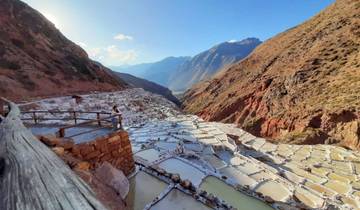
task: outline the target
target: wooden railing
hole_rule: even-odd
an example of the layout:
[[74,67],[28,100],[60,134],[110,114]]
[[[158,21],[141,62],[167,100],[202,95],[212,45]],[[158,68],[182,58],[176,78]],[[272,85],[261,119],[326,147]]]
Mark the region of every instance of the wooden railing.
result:
[[[119,123],[122,129],[122,115],[120,114],[112,115],[112,113],[104,112],[80,111],[49,111],[36,110],[32,111],[25,111],[21,112],[22,116],[28,115],[32,116],[27,118],[22,117],[21,120],[27,122],[25,121],[30,121],[37,125],[41,123],[41,121],[50,121],[48,120],[57,121],[72,121],[75,123],[72,125],[67,125],[62,127],[58,129],[57,135],[62,138],[66,136],[66,129],[88,125],[93,125],[95,124],[100,127],[95,129],[76,134],[70,137],[76,136],[95,131],[104,127],[106,123],[111,123],[112,118],[117,118]],[[40,117],[40,114],[49,114],[53,115],[60,114],[68,114],[68,117],[59,118],[55,117],[48,118]],[[81,117],[80,118],[81,114],[92,114],[96,115],[96,118],[85,118]],[[106,117],[102,117],[102,115],[106,115]]]
[[[112,115],[108,117],[95,119],[94,120],[90,120],[80,123],[74,125],[70,125],[62,127],[59,130],[59,137],[65,137],[65,130],[68,129],[81,126],[97,123],[98,124],[100,128],[98,129],[101,129],[102,123],[100,122],[104,121],[108,122],[110,119],[110,122],[112,118],[118,118],[118,121],[120,124],[122,128],[122,118],[121,114],[116,114],[118,115]],[[70,137],[71,137],[84,134],[90,132],[95,131],[93,130],[91,131],[86,131],[81,133],[75,134],[77,135],[69,136]]]
[[[78,124],[78,121],[81,120],[87,121],[94,120],[94,118],[84,118],[79,116],[82,114],[96,114],[96,119],[98,120],[100,127],[101,125],[101,115],[104,115],[111,116],[111,113],[105,112],[101,112],[81,111],[48,111],[37,110],[33,111],[25,111],[21,112],[22,116],[28,114],[32,116],[29,118],[21,118],[21,120],[26,121],[32,121],[36,124],[39,124],[41,120],[42,121],[52,120],[59,121],[74,121],[74,124]],[[68,114],[68,117],[64,118],[55,118],[57,117],[45,118],[39,117],[38,113],[39,114],[52,114],[50,115],[59,114]]]

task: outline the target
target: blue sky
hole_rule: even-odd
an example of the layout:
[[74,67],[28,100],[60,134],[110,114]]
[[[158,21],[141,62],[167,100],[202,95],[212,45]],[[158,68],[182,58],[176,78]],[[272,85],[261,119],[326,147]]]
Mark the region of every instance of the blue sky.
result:
[[239,40],[249,37],[256,37],[265,40],[308,19],[335,1],[333,0],[194,0],[50,0],[23,0],[28,4],[42,13],[56,25],[66,37],[82,46],[92,58],[101,62],[106,65],[119,65],[158,61],[167,56],[192,56],[221,42],[232,40]]

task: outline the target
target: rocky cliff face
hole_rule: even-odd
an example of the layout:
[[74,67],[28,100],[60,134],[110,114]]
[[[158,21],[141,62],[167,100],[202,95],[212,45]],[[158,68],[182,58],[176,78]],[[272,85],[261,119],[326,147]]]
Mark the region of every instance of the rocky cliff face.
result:
[[221,69],[238,61],[244,58],[250,54],[261,42],[258,38],[248,38],[241,41],[235,42],[225,42],[217,45],[195,56],[190,60],[187,61],[180,65],[177,71],[173,73],[168,87],[173,90],[178,91],[183,91],[189,88],[194,84],[202,80],[208,79]]
[[14,100],[25,99],[38,96],[43,96],[62,95],[71,93],[95,91],[105,91],[118,90],[125,87],[125,82],[119,82],[109,74],[109,70],[101,65],[90,60],[86,52],[63,36],[57,28],[38,12],[19,0],[2,0],[0,3],[0,89],[1,95]]
[[360,0],[339,0],[308,21],[284,32],[267,41],[255,49],[252,54],[240,62],[233,65],[210,81],[198,85],[186,93],[184,104],[187,111],[198,114],[207,120],[229,122],[235,122],[253,134],[270,138],[277,141],[304,144],[327,143],[335,143],[353,149],[360,149],[360,52]]

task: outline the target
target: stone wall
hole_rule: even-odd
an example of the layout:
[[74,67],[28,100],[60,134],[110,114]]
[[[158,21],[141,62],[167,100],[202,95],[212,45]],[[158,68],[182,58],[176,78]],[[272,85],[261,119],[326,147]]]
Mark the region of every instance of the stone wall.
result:
[[41,136],[40,140],[48,146],[52,147],[53,151],[63,158],[71,167],[79,167],[83,169],[94,169],[100,166],[104,162],[106,161],[113,165],[116,168],[122,170],[125,175],[130,175],[135,169],[135,165],[131,145],[127,131],[119,131],[111,134],[100,137],[92,141],[84,143],[78,144],[74,144],[73,141],[64,139],[59,139],[54,136]]
[[106,161],[112,164],[116,168],[121,170],[127,175],[134,171],[135,167],[131,145],[127,131],[119,131],[119,132],[104,136],[90,142],[78,144],[73,147],[71,151],[74,157],[78,158],[85,161],[89,162],[91,166],[90,168],[95,168],[102,164],[102,163]]

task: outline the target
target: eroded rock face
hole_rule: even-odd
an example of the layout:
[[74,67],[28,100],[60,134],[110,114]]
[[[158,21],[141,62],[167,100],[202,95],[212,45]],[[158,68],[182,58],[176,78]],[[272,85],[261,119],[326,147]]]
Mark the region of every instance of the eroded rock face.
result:
[[267,41],[255,49],[252,54],[245,59],[223,71],[210,81],[195,86],[186,93],[184,104],[185,110],[198,115],[210,121],[234,122],[256,135],[283,141],[294,139],[288,143],[308,144],[325,143],[340,143],[350,148],[359,149],[356,132],[352,131],[344,136],[344,130],[353,129],[355,125],[347,124],[359,120],[360,100],[359,93],[360,87],[359,64],[360,32],[360,2],[356,0],[338,0],[331,6],[308,21],[300,25],[282,33]]
[[50,22],[38,12],[19,0],[2,0],[0,3],[0,90],[3,96],[13,100],[22,100],[38,96],[45,96],[62,95],[79,92],[119,90],[125,88],[125,82],[117,81],[111,74],[108,69],[97,63],[89,59],[85,51],[62,35],[60,31]]
[[360,122],[358,119],[357,121],[353,121],[345,123],[340,123],[336,125],[338,126],[331,131],[331,132],[335,137],[335,138],[340,140],[343,139],[341,142],[342,145],[350,148],[351,149],[356,149],[360,148]]
[[95,170],[95,176],[105,184],[110,187],[114,189],[124,200],[129,191],[129,182],[127,178],[122,171],[115,168],[110,164],[110,163],[106,162],[99,167]]

